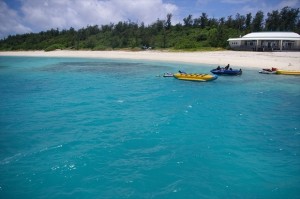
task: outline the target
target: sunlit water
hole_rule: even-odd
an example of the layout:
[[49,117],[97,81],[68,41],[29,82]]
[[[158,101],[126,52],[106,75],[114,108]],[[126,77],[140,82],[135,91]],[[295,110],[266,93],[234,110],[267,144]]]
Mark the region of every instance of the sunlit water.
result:
[[300,76],[267,75],[259,74],[256,70],[244,69],[242,76],[228,77],[220,77],[214,81],[205,83],[182,81],[171,78],[157,77],[165,72],[175,72],[180,69],[189,72],[208,72],[215,66],[195,65],[191,64],[95,59],[0,57],[0,198],[200,198],[300,198]]

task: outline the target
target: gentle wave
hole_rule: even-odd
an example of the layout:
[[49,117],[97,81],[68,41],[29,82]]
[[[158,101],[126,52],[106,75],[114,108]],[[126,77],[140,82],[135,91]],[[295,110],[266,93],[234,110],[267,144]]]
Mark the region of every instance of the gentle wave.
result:
[[261,75],[256,71],[246,69],[241,77],[219,77],[216,81],[203,83],[183,81],[172,78],[160,77],[165,72],[175,72],[179,69],[192,72],[209,72],[212,67],[183,64],[116,60],[56,58],[3,58],[7,67],[1,67],[0,74],[0,198],[188,198],[288,198],[295,198],[299,197],[300,133],[300,99],[299,77]]

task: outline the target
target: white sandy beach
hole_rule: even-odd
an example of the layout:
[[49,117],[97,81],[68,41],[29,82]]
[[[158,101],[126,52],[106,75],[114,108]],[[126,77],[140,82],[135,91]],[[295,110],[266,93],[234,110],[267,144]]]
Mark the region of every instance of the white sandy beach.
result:
[[0,56],[28,56],[51,57],[71,57],[94,58],[104,58],[127,59],[144,60],[163,61],[176,62],[191,63],[208,64],[224,66],[230,64],[234,68],[256,68],[258,69],[275,67],[279,69],[290,70],[300,70],[300,52],[259,52],[237,51],[224,51],[202,52],[168,52],[152,50],[135,52],[129,51],[82,51],[60,50],[47,52],[41,51],[14,51],[0,52]]

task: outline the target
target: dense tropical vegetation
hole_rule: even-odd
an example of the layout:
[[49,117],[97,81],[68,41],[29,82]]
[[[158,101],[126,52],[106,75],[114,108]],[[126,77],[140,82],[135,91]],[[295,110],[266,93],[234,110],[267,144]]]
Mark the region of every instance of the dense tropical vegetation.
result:
[[299,8],[284,7],[280,11],[276,10],[266,14],[266,19],[263,11],[258,11],[253,17],[251,13],[244,15],[237,14],[234,16],[223,17],[219,19],[213,18],[209,18],[206,13],[202,13],[200,17],[196,18],[190,15],[183,19],[183,23],[172,25],[172,14],[168,14],[165,20],[157,19],[157,21],[145,27],[144,23],[139,24],[129,21],[121,22],[114,24],[89,26],[76,30],[72,27],[68,30],[53,29],[36,33],[30,33],[19,35],[11,35],[4,39],[0,40],[0,50],[42,50],[49,51],[57,49],[82,49],[99,50],[122,49],[138,49],[151,47],[161,49],[195,50],[217,48],[226,48],[228,45],[227,39],[231,37],[237,37],[251,32],[264,31],[291,31],[300,33],[300,29]]

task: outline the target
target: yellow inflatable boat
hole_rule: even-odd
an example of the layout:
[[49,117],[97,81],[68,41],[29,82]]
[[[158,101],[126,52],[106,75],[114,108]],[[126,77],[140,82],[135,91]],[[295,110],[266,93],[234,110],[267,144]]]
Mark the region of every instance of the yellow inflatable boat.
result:
[[205,74],[196,74],[180,73],[175,73],[177,74],[172,75],[176,78],[180,80],[195,81],[202,81],[200,82],[211,81],[217,79],[218,76],[217,75]]
[[285,70],[278,70],[277,69],[276,74],[291,75],[300,75],[300,71]]

